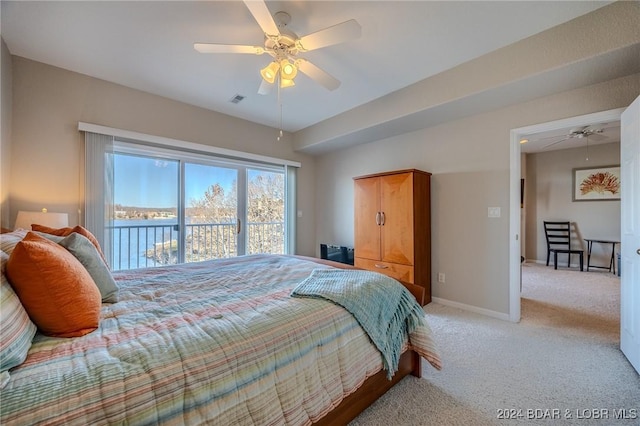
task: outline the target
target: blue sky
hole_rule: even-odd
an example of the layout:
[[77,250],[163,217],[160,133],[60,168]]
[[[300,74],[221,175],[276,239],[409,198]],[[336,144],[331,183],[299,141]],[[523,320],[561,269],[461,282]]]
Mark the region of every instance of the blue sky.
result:
[[[160,207],[165,208],[176,207],[178,203],[178,185],[179,165],[177,161],[116,154],[114,163],[115,185],[114,195],[116,204],[140,207]],[[199,199],[210,185],[219,183],[226,191],[230,190],[232,182],[237,179],[235,170],[188,163],[185,169],[186,178],[185,199],[188,207],[192,199]]]

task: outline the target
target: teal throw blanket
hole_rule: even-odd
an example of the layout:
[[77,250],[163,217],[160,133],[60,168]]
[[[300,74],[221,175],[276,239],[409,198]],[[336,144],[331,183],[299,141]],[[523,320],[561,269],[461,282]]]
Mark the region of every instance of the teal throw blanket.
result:
[[368,335],[382,355],[384,368],[387,372],[387,378],[391,379],[397,370],[403,344],[411,332],[420,324],[424,324],[424,312],[413,296],[402,284],[391,278],[376,272],[357,270],[314,269],[309,277],[300,283],[290,294],[294,297],[305,297],[325,299],[341,306],[351,313]]

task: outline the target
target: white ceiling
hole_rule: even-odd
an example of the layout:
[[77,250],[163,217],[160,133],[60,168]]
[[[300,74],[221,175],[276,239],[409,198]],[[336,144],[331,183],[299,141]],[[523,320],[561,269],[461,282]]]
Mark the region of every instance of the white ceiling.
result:
[[[269,56],[230,54],[200,54],[193,49],[194,42],[260,45],[263,40],[262,31],[242,1],[128,1],[81,1],[61,2],[10,1],[2,0],[2,36],[12,54],[277,128],[280,124],[276,90],[266,97],[256,94],[260,83],[259,70],[269,62]],[[301,36],[353,18],[362,25],[362,38],[302,55],[341,81],[342,85],[335,91],[328,91],[304,75],[296,76],[296,87],[283,90],[283,129],[295,132],[482,55],[602,7],[610,2],[556,1],[467,1],[267,1],[270,12],[285,11],[291,15],[289,29]],[[229,102],[237,93],[246,97],[239,105]]]

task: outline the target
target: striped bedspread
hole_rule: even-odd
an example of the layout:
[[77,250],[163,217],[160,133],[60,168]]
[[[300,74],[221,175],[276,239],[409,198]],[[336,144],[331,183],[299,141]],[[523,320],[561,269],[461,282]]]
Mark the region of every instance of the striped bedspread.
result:
[[[307,425],[319,419],[382,367],[381,356],[351,314],[337,305],[320,300],[291,298],[290,292],[316,268],[330,268],[305,260],[284,256],[256,255],[163,268],[145,269],[114,273],[121,290],[119,303],[103,305],[99,330],[82,337],[70,339],[54,338],[37,335],[25,363],[10,371],[10,381],[0,392],[0,424],[58,424],[63,425],[136,424]],[[419,329],[411,344],[438,369],[439,361],[428,329]]]

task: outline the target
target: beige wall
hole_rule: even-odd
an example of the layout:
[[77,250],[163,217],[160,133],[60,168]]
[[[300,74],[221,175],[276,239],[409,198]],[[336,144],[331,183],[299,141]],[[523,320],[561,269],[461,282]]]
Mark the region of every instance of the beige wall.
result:
[[10,206],[9,224],[13,224],[18,210],[38,210],[45,207],[52,211],[68,212],[71,224],[82,223],[77,210],[83,209],[84,192],[81,177],[83,170],[83,134],[76,129],[79,121],[191,142],[297,161],[303,164],[298,174],[298,208],[304,215],[298,219],[297,253],[305,255],[315,254],[314,216],[315,202],[313,194],[316,161],[310,156],[293,152],[290,134],[280,141],[276,140],[278,130],[239,119],[40,63],[13,56],[13,110],[11,156],[12,172],[8,187]]
[[[509,314],[509,252],[509,175],[510,129],[626,106],[640,93],[640,75],[635,75],[518,104],[391,138],[353,147],[321,156],[317,162],[317,205],[322,207],[317,214],[317,242],[334,242],[346,245],[353,245],[353,188],[352,177],[387,170],[417,168],[433,173],[432,186],[432,294],[436,297],[501,314]],[[501,207],[501,217],[491,219],[487,217],[487,207]],[[435,278],[438,272],[446,273],[446,284],[439,284]]]
[[0,121],[0,222],[0,226],[6,228],[11,228],[9,219],[10,215],[9,193],[8,184],[10,178],[11,152],[12,90],[12,59],[4,40],[0,39]]
[[[572,201],[572,169],[613,165],[620,165],[620,142],[612,144],[589,146],[589,161],[586,160],[586,147],[538,153],[527,155],[527,191],[532,195],[527,198],[526,213],[527,218],[526,227],[527,240],[526,255],[528,260],[546,263],[546,244],[543,226],[543,220],[568,220],[575,223],[577,241],[573,241],[576,248],[580,247],[586,250],[586,244],[581,238],[590,238],[614,240],[620,241],[620,201],[588,201],[576,202]],[[608,265],[611,252],[611,246],[604,247],[594,243],[593,265]],[[574,257],[572,261],[575,265],[579,260]]]

